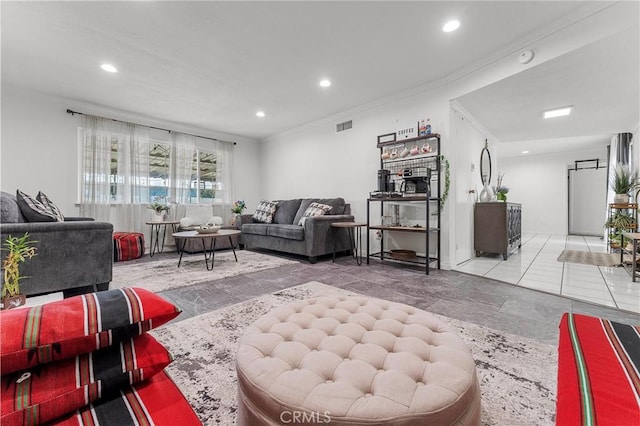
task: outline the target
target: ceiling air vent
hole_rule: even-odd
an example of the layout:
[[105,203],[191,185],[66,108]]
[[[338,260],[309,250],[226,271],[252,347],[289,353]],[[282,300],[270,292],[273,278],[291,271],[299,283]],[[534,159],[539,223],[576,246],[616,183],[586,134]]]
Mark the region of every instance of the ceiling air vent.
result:
[[345,122],[337,124],[336,127],[336,132],[341,132],[352,128],[352,120],[350,120]]

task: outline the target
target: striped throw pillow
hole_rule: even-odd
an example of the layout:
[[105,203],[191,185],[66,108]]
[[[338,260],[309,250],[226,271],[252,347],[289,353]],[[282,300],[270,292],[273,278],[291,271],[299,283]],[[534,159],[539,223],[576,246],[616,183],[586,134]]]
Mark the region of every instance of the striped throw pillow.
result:
[[176,306],[148,290],[137,288],[124,288],[76,296],[34,307],[8,310],[1,313],[0,324],[0,368],[3,375],[32,367],[94,351],[144,333],[173,319],[181,312]]
[[150,335],[145,334],[121,342],[117,345],[29,370],[2,375],[0,394],[1,414],[0,423],[9,425],[28,424],[44,424],[93,402],[119,389],[148,379],[160,372],[173,360],[165,348]]

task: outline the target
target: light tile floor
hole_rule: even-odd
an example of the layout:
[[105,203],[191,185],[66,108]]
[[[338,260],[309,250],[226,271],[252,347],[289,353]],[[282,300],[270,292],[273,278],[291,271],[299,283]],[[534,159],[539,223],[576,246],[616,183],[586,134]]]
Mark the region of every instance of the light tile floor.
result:
[[606,243],[603,239],[596,237],[549,234],[523,234],[522,248],[509,256],[507,261],[502,260],[502,255],[483,255],[472,259],[457,266],[455,270],[473,275],[477,275],[541,291],[636,313],[640,313],[640,281],[633,282],[629,273],[623,267],[603,267],[561,262],[556,260],[564,249],[598,252],[606,252]]

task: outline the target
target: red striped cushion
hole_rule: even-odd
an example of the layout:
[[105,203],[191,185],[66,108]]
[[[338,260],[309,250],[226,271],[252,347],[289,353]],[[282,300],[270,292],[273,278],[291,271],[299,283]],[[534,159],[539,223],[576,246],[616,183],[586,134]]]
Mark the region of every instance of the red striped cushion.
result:
[[179,426],[201,425],[201,422],[185,398],[164,370],[147,381],[132,386],[110,399],[86,406],[76,412],[65,416],[52,423],[56,425],[73,426],[113,426],[134,425]]
[[4,374],[90,352],[143,333],[167,322],[176,317],[180,312],[176,306],[147,290],[136,288],[126,288],[77,296],[35,307],[8,310],[0,312],[0,368]]
[[577,314],[564,313],[560,323],[556,425],[640,425],[640,327],[621,324],[603,319]]
[[1,380],[0,401],[1,415],[0,422],[3,425],[41,424],[78,409],[120,388],[146,380],[164,369],[172,360],[167,350],[150,335],[145,334],[101,350],[23,371],[3,375]]

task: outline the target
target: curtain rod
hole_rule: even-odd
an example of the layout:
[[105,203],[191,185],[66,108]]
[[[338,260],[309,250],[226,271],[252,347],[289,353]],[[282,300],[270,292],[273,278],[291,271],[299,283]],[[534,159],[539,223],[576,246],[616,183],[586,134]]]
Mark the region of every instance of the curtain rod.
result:
[[[141,125],[136,123],[129,122],[121,120],[103,117],[99,118],[104,118],[113,121],[136,125],[153,129],[164,131],[171,133],[174,131],[168,129],[145,125]],[[203,139],[206,139],[220,142],[231,143],[234,145],[237,145],[237,142],[227,141],[214,138],[197,135],[188,133],[180,132],[181,133]],[[73,115],[77,114],[80,115],[89,115],[84,113],[71,110],[72,109],[67,109],[66,112]]]

